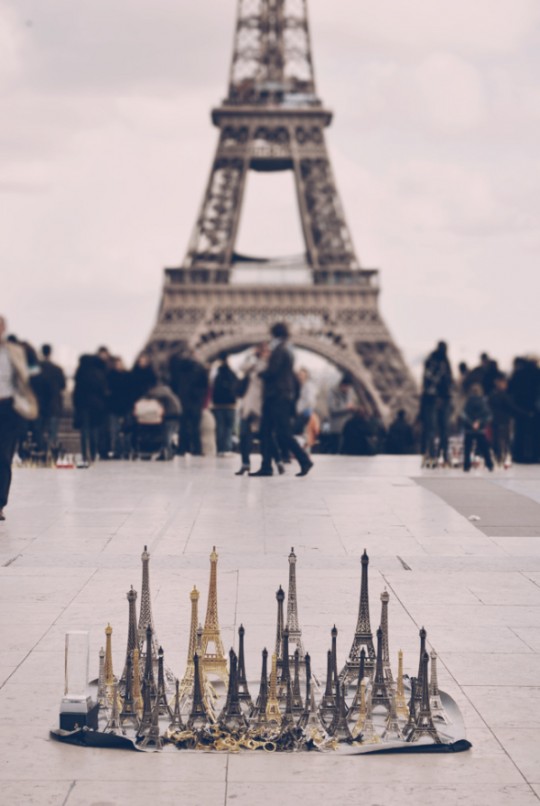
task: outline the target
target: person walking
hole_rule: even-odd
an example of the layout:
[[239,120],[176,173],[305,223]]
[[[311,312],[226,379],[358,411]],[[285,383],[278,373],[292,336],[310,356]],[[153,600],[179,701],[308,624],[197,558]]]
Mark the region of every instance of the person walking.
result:
[[201,418],[208,391],[208,373],[205,367],[195,359],[192,350],[186,348],[183,352],[172,356],[169,362],[170,387],[180,400],[182,408],[180,419],[180,435],[178,452],[181,456],[188,452],[194,455],[202,455],[201,430]]
[[327,437],[328,453],[337,454],[341,452],[344,427],[354,414],[358,407],[358,400],[353,385],[352,377],[346,372],[340,380],[339,383],[331,388],[328,393],[327,401],[329,420],[329,428]]
[[84,468],[95,460],[98,454],[100,445],[100,438],[107,422],[107,400],[108,396],[107,369],[102,359],[98,355],[86,354],[80,357],[74,380],[75,384],[73,394],[74,416],[74,427],[80,430],[82,462]]
[[223,353],[220,357],[220,362],[212,389],[212,410],[216,423],[216,448],[218,457],[228,456],[232,454],[232,440],[235,422],[237,393],[239,385],[239,379],[229,365],[227,353]]
[[479,384],[473,384],[468,395],[461,417],[464,427],[464,458],[463,471],[468,472],[471,467],[471,456],[473,448],[483,457],[486,466],[491,472],[493,469],[493,462],[491,456],[489,444],[485,431],[488,424],[491,420],[491,412],[483,393],[483,387]]
[[12,476],[11,466],[21,426],[21,417],[32,421],[38,417],[37,402],[29,383],[29,373],[24,348],[18,344],[6,340],[7,323],[4,317],[0,315],[0,521],[6,520],[4,510],[8,502]]
[[424,456],[424,462],[435,465],[438,455],[442,455],[444,463],[448,463],[448,435],[451,406],[451,394],[453,382],[452,373],[447,354],[447,343],[441,340],[435,349],[427,358],[424,365],[420,411],[420,418],[422,425],[422,452]]
[[44,438],[47,448],[54,449],[58,448],[58,438],[59,424],[63,406],[62,394],[66,386],[65,376],[61,367],[52,361],[52,347],[48,344],[44,344],[41,349],[42,359],[40,363],[41,372],[40,377],[40,384],[41,394],[39,399],[41,432]]
[[292,435],[291,421],[294,413],[294,405],[297,389],[296,379],[294,373],[294,358],[288,341],[289,333],[287,325],[281,321],[273,325],[271,329],[270,355],[267,368],[260,373],[263,383],[263,401],[261,431],[261,446],[262,460],[260,469],[249,476],[269,476],[273,475],[272,464],[275,440],[282,455],[292,454],[301,466],[296,476],[305,476],[313,466],[313,462]]

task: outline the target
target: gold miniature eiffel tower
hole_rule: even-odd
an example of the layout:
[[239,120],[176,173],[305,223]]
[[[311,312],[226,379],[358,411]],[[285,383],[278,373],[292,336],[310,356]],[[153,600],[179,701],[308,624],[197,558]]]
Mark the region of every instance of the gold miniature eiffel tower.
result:
[[400,648],[398,655],[398,668],[397,687],[395,703],[398,717],[407,721],[409,717],[409,711],[404,691],[403,678],[403,653]]
[[109,702],[112,703],[113,699],[113,689],[114,685],[117,681],[113,671],[112,648],[112,635],[113,629],[109,623],[105,629],[106,639],[105,659],[104,664],[105,686]]
[[182,679],[180,685],[180,697],[183,698],[187,692],[191,692],[193,685],[194,665],[193,660],[193,656],[197,648],[198,607],[198,602],[200,595],[195,585],[190,593],[191,607],[190,631],[187,658],[187,665]]
[[[227,688],[229,679],[226,660],[220,634],[217,600],[217,567],[218,555],[214,546],[210,558],[211,569],[206,616],[202,639],[202,657],[201,662],[204,673],[209,674],[213,673],[220,678]],[[209,651],[209,646],[213,646],[213,651]]]
[[272,663],[270,679],[270,684],[266,709],[266,715],[269,722],[281,723],[281,715],[277,693],[277,656],[275,652],[272,657]]
[[140,669],[139,658],[139,651],[137,647],[135,647],[132,654],[133,658],[133,700],[138,716],[141,717],[143,709],[143,699],[141,689]]

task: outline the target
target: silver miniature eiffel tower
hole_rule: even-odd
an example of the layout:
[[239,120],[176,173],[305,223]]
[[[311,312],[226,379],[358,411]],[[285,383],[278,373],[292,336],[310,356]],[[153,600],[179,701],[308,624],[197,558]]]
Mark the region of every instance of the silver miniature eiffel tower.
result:
[[241,624],[238,631],[239,637],[238,670],[238,694],[241,705],[245,712],[248,713],[253,709],[253,704],[249,690],[248,685],[245,666],[244,643],[245,630],[242,624]]
[[284,604],[285,594],[280,584],[278,591],[276,592],[277,610],[277,616],[276,639],[274,652],[277,658],[278,668],[281,668],[282,656],[282,647],[284,623],[283,602]]
[[133,696],[133,673],[132,652],[127,659],[127,665],[125,673],[125,690],[122,708],[119,719],[120,724],[123,729],[129,723],[137,732],[139,728],[139,720],[137,712],[137,708]]
[[403,676],[403,653],[400,648],[398,655],[398,675],[397,680],[396,703],[396,710],[399,718],[403,720],[407,720],[409,716],[409,711],[404,691]]
[[248,724],[246,717],[242,711],[240,704],[238,686],[238,679],[237,656],[232,648],[229,653],[229,668],[230,666],[227,697],[225,705],[219,716],[218,721],[220,727],[231,731],[245,729]]
[[[359,735],[361,732],[361,740],[363,744],[371,744],[378,743],[382,740],[375,729],[373,721],[371,692],[365,698],[365,714],[361,730],[355,730],[354,735],[355,739],[359,739]],[[360,716],[356,727],[358,728],[360,721]],[[362,685],[365,687],[365,681]]]
[[287,600],[287,625],[289,632],[289,645],[294,644],[299,651],[300,661],[303,661],[305,654],[302,641],[302,633],[299,624],[297,595],[296,578],[296,564],[297,558],[292,547],[289,557],[289,580]]
[[169,715],[172,719],[173,715],[172,710],[168,702],[165,685],[164,664],[164,652],[162,647],[160,645],[158,652],[158,674],[157,697],[157,702],[159,715]]
[[169,725],[169,731],[179,731],[184,730],[185,727],[182,720],[180,708],[180,690],[179,681],[180,680],[176,679],[175,684],[175,702],[174,709],[172,715],[172,719]]
[[385,680],[388,686],[392,687],[394,682],[393,677],[390,660],[389,643],[388,609],[388,605],[390,597],[386,589],[381,594],[381,618],[382,638],[382,651],[383,671]]
[[259,693],[255,704],[250,714],[250,721],[252,725],[257,727],[268,724],[266,714],[268,699],[268,687],[267,664],[268,652],[265,647],[262,652],[262,666]]
[[144,550],[141,556],[142,566],[142,578],[140,608],[137,632],[137,636],[139,651],[142,659],[144,653],[144,649],[147,627],[150,626],[152,630],[152,654],[156,659],[158,654],[159,644],[152,615],[149,573],[149,568],[150,554],[145,544]]
[[349,709],[349,717],[351,720],[357,718],[360,714],[361,708],[362,686],[362,682],[365,677],[365,651],[362,647],[360,654],[360,661],[357,685],[356,691],[353,700]]
[[282,640],[282,654],[281,671],[278,677],[278,698],[281,704],[286,701],[287,691],[287,682],[291,677],[290,670],[289,637],[288,629],[286,626],[283,631]]
[[336,679],[336,701],[337,705],[335,718],[329,728],[329,735],[334,739],[340,742],[346,742],[351,743],[353,739],[348,722],[347,708],[343,691],[338,679]]
[[163,743],[160,735],[159,724],[159,706],[157,700],[151,711],[151,716],[150,723],[140,734],[142,737],[139,744],[139,747],[144,748],[151,746],[158,750],[162,748]]
[[375,665],[375,651],[370,623],[368,583],[368,572],[369,558],[365,549],[361,559],[362,570],[359,611],[355,634],[348,658],[339,676],[341,683],[347,686],[357,680],[360,660],[360,652],[363,647],[366,653],[366,674],[372,676]]
[[430,706],[428,675],[429,654],[424,651],[422,666],[422,695],[419,708],[414,726],[407,737],[407,741],[412,743],[417,741],[425,736],[430,737],[435,744],[440,744],[441,740],[433,721]]
[[445,723],[449,722],[446,712],[442,704],[438,683],[437,664],[437,653],[433,649],[430,654],[431,662],[431,674],[429,688],[430,707],[433,718],[437,720]]
[[371,694],[372,708],[383,707],[389,712],[391,708],[390,695],[391,689],[385,679],[383,665],[383,657],[382,642],[383,636],[382,629],[379,627],[377,631],[377,655],[375,672]]
[[309,653],[306,653],[304,660],[305,661],[306,681],[306,693],[304,711],[298,722],[299,727],[303,729],[307,741],[312,741],[317,745],[323,743],[327,738],[326,728],[320,718],[316,704],[312,682],[311,661]]
[[136,612],[136,605],[137,593],[131,585],[130,591],[126,594],[129,606],[128,625],[128,635],[126,651],[126,657],[123,671],[120,679],[120,683],[125,685],[127,671],[128,659],[132,657],[132,653],[135,648],[139,646],[138,641],[138,634]]
[[304,709],[301,693],[300,684],[300,654],[297,648],[294,653],[294,675],[292,687],[292,709],[294,714],[298,715],[302,713]]
[[198,653],[196,652],[193,657],[194,666],[193,694],[191,711],[188,718],[187,725],[188,729],[193,730],[197,730],[205,728],[209,719],[202,693],[201,684],[201,676],[199,666],[200,662]]
[[325,728],[329,727],[334,719],[337,711],[337,707],[335,695],[334,683],[333,654],[331,650],[328,650],[327,657],[327,675],[325,692],[321,700],[318,713]]
[[399,724],[398,715],[396,707],[396,699],[393,690],[390,691],[390,708],[382,738],[388,741],[401,741],[403,738],[402,732]]

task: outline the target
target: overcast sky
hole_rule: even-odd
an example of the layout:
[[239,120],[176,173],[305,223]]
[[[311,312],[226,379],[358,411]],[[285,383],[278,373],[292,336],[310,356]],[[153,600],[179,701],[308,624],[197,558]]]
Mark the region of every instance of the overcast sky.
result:
[[[416,366],[437,339],[448,339],[452,360],[473,360],[486,348],[507,366],[515,353],[539,352],[540,248],[540,1],[530,0],[310,0],[310,12],[317,84],[321,98],[336,114],[327,137],[340,191],[361,264],[381,268],[381,311],[410,364]],[[73,364],[78,354],[104,343],[130,361],[144,343],[155,321],[164,267],[181,264],[210,168],[218,134],[209,121],[209,109],[225,96],[232,42],[236,0],[0,0],[0,308],[15,333],[38,344],[51,340],[61,361]],[[253,253],[301,251],[300,233],[290,175],[253,176],[249,178],[239,249]]]

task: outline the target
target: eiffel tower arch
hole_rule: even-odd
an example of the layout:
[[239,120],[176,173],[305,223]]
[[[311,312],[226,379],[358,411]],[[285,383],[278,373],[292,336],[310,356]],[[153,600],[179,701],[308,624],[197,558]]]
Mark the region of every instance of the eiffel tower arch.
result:
[[[315,352],[351,374],[359,394],[368,407],[386,420],[400,406],[410,410],[415,404],[416,386],[378,310],[378,270],[360,267],[338,193],[323,133],[333,118],[316,94],[306,0],[239,0],[228,94],[220,106],[212,110],[212,122],[219,130],[218,145],[203,200],[182,266],[167,269],[157,321],[146,348],[163,365],[172,354],[191,346],[202,360],[212,360],[222,351],[235,352],[267,338],[270,325],[279,320],[289,322],[294,344]],[[235,252],[235,248],[248,172],[292,171],[306,253],[297,259],[248,258]]]

